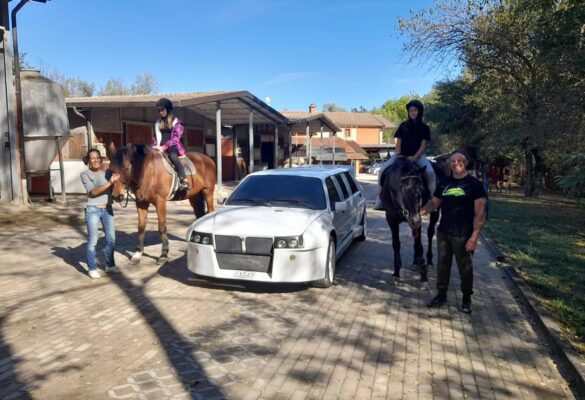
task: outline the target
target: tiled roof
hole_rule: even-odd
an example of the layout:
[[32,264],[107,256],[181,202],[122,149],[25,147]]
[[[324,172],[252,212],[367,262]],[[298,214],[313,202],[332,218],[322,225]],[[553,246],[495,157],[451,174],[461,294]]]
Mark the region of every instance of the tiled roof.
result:
[[[395,128],[398,126],[383,116],[369,113],[339,112],[323,112],[323,114],[340,127],[378,127],[383,129],[388,128]],[[281,113],[290,119],[299,119],[308,118],[311,116],[316,114],[302,111],[281,111]]]
[[[351,141],[347,141],[336,137],[335,144],[336,149],[342,149],[345,151],[348,160],[359,160],[368,159],[367,153],[355,142]],[[299,135],[301,136],[292,136],[292,145],[301,145],[302,147],[298,151],[305,154],[306,136]],[[323,137],[322,147],[332,149],[333,147],[333,137]],[[314,149],[321,147],[321,138],[314,136],[311,139],[311,144]]]

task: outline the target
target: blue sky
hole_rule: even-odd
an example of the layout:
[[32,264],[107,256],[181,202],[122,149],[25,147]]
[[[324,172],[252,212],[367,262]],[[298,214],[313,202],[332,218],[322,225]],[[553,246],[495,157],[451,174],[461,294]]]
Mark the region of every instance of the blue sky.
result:
[[189,0],[54,0],[44,3],[29,2],[18,14],[19,46],[29,64],[93,82],[100,88],[110,76],[118,77],[129,83],[140,73],[151,73],[156,77],[161,93],[227,90],[248,90],[262,99],[270,97],[270,104],[277,109],[304,110],[311,103],[316,103],[320,110],[324,103],[334,102],[346,108],[379,106],[387,100],[411,93],[426,94],[445,73],[429,69],[427,65],[410,65],[402,51],[403,39],[396,30],[397,17],[408,17],[409,11],[431,6],[433,0],[362,0],[288,0],[221,0],[211,1]]

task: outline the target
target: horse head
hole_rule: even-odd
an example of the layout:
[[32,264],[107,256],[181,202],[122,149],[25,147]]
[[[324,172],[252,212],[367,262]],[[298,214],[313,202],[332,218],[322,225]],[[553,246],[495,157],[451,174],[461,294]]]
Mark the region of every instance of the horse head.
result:
[[422,218],[420,214],[420,209],[424,203],[428,195],[424,178],[425,167],[420,168],[415,164],[404,157],[399,157],[384,173],[382,196],[384,207],[389,214],[395,217],[407,222],[410,227],[413,231],[420,227],[422,222]]
[[121,201],[127,190],[131,190],[135,191],[139,185],[139,177],[142,170],[142,166],[146,148],[142,145],[135,145],[131,143],[118,149],[111,142],[107,149],[107,153],[110,160],[110,168],[112,172],[120,175],[120,180],[113,184],[112,193],[112,197],[117,201]]

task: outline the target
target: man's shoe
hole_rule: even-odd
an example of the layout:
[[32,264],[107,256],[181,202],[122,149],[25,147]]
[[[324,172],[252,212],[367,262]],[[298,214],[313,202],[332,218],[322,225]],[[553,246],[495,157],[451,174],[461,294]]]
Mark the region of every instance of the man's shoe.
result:
[[98,270],[94,269],[90,270],[89,269],[88,275],[93,279],[97,279],[101,278],[101,275]]
[[107,266],[105,269],[106,273],[112,273],[117,274],[121,273],[121,270],[116,266]]
[[376,198],[374,206],[373,205],[374,210],[383,210],[383,204],[380,197],[376,197]]
[[468,314],[469,314],[472,312],[472,308],[471,297],[464,296],[462,300],[461,311],[462,312]]
[[434,298],[427,303],[427,307],[432,308],[437,308],[443,306],[446,302],[447,299],[445,294],[437,294]]

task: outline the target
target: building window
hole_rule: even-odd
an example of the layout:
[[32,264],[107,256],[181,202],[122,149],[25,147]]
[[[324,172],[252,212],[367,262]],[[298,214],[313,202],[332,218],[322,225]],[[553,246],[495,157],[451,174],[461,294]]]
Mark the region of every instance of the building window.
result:
[[345,136],[346,138],[351,136],[351,129],[347,128],[345,130]]

